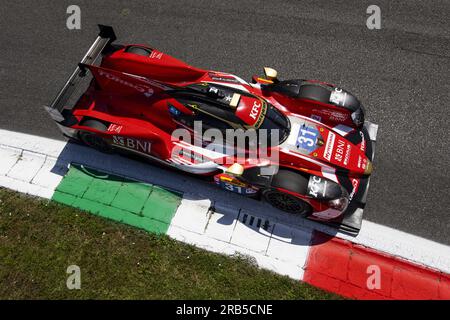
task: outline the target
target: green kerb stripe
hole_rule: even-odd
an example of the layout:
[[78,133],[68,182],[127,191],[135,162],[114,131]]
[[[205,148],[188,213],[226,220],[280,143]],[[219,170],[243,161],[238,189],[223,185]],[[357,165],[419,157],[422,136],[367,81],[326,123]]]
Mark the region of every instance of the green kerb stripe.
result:
[[72,164],[68,172],[55,191],[52,200],[81,209],[100,216],[137,227],[153,233],[166,233],[173,217],[181,201],[181,194],[156,186],[127,179],[123,177],[109,174],[83,166]]

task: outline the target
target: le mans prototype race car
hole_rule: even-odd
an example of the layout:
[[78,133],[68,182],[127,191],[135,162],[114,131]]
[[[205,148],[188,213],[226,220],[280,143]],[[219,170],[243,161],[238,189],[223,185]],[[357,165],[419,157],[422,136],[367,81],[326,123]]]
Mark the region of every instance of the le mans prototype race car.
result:
[[[226,190],[255,198],[263,198],[273,206],[289,213],[296,214],[331,225],[344,232],[357,234],[360,230],[372,166],[377,129],[377,125],[365,121],[363,106],[352,94],[329,83],[310,80],[279,80],[274,69],[264,67],[265,77],[254,76],[250,83],[232,74],[195,68],[153,48],[141,44],[121,45],[114,44],[116,37],[112,27],[100,25],[99,35],[53,102],[46,109],[66,137],[80,141],[103,152],[115,152],[136,154],[150,160],[190,173],[210,177],[211,182]],[[245,136],[248,132],[256,133],[256,142],[248,135],[244,143],[237,147],[234,143],[239,134],[228,140],[230,130]],[[207,133],[211,128],[227,136],[220,139]],[[265,157],[255,156],[255,150],[266,151]],[[263,133],[270,143],[264,144],[258,135]],[[173,134],[183,129],[182,135]],[[80,94],[74,94],[80,88]]]

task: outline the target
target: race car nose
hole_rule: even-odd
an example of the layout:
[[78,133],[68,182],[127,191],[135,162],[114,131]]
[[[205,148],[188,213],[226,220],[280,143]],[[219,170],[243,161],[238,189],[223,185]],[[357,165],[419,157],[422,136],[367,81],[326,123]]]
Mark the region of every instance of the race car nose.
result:
[[369,159],[366,166],[366,167],[364,171],[364,175],[370,175],[372,173],[373,167],[372,163]]

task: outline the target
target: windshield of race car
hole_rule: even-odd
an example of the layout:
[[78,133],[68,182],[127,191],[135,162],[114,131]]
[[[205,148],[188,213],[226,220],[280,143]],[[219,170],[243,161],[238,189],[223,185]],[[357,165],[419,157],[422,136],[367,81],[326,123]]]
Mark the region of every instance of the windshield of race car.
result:
[[[178,92],[174,95],[178,101],[193,111],[192,115],[183,115],[183,123],[191,126],[194,121],[202,121],[204,129],[212,128],[216,128],[223,131],[227,129],[239,129],[248,130],[253,129],[260,133],[264,130],[269,143],[275,145],[280,144],[288,137],[290,130],[290,123],[287,117],[281,112],[269,103],[262,99],[247,93],[241,92],[237,93],[235,90],[221,86],[196,86],[189,86],[198,90],[200,88],[203,95],[197,95],[190,92]],[[271,141],[272,138],[277,138],[277,141]]]
[[271,105],[268,105],[268,108],[259,130],[263,129],[267,130],[268,134],[268,138],[271,138],[276,129],[278,132],[278,145],[285,141],[289,134],[290,130],[290,123],[287,117],[282,114],[281,112]]

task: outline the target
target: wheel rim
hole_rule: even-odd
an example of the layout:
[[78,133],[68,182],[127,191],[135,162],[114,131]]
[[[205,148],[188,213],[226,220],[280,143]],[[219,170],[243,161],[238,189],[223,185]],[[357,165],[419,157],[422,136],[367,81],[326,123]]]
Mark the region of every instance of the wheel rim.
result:
[[266,199],[268,200],[271,205],[279,209],[290,213],[303,214],[306,208],[305,203],[301,200],[295,197],[288,194],[276,191],[268,191],[265,195]]

